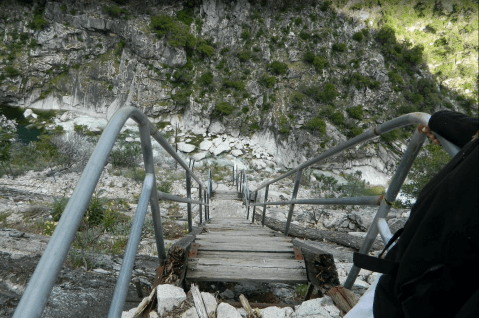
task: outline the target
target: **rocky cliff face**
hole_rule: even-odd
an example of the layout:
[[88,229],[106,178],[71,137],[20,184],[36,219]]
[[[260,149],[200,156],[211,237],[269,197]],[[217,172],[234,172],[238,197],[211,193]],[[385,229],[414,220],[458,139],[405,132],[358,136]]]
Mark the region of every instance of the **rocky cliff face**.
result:
[[[73,110],[109,119],[116,110],[126,105],[137,106],[156,122],[174,122],[194,134],[247,136],[274,156],[277,164],[291,167],[383,121],[409,111],[432,111],[445,107],[462,110],[461,100],[446,95],[446,86],[440,92],[426,66],[421,63],[422,51],[412,44],[392,43],[394,33],[379,34],[368,22],[369,13],[351,14],[339,11],[326,1],[302,1],[293,4],[288,1],[233,1],[211,0],[179,2],[172,1],[63,1],[33,2],[2,1],[1,8],[0,30],[3,35],[0,44],[0,104],[33,108]],[[370,166],[381,172],[391,171],[401,150],[401,143],[383,146],[376,142],[350,152],[348,158],[332,161],[328,168],[344,168],[358,166]],[[397,52],[408,57],[399,68]],[[477,104],[473,101],[469,111],[476,112]],[[386,49],[394,44],[396,56]]]

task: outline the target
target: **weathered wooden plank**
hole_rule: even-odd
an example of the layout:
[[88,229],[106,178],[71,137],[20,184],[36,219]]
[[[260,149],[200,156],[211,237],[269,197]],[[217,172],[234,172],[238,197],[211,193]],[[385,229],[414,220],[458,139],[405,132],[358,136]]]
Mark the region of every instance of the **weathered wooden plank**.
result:
[[208,316],[202,297],[198,288],[196,285],[192,284],[191,288],[190,290],[193,297],[194,302],[197,314],[199,318],[208,318]]
[[286,242],[291,244],[291,239],[284,237],[267,237],[245,236],[238,236],[216,235],[197,235],[195,241],[199,243],[204,242],[215,242],[219,243],[221,242],[225,243],[228,242],[235,243],[237,242],[245,244],[257,244],[259,243],[264,244],[268,244],[272,243],[273,244],[281,242]]
[[231,251],[252,252],[252,251],[273,253],[280,252],[287,252],[292,250],[292,247],[291,243],[279,243],[266,245],[252,244],[244,244],[236,243],[238,244],[224,243],[210,243],[210,244],[198,242],[198,251],[202,250],[203,251]]
[[214,281],[237,282],[251,281],[269,283],[283,283],[300,284],[307,283],[306,271],[303,269],[287,269],[265,268],[257,268],[253,267],[247,268],[228,266],[198,266],[193,270],[187,270],[187,279],[190,281]]
[[232,257],[237,258],[241,258],[241,259],[253,261],[267,259],[295,259],[294,252],[291,250],[290,252],[274,253],[250,252],[229,252],[207,251],[198,251],[197,258],[202,258],[223,259],[228,259]]
[[[212,259],[194,258],[190,258],[188,262],[188,268],[193,270],[199,266],[225,266],[247,268],[251,267],[258,268],[271,268],[294,269],[305,269],[304,261],[302,261],[291,259],[273,259],[253,260],[255,261],[241,259],[237,258],[223,259]],[[229,253],[230,255],[233,253]]]

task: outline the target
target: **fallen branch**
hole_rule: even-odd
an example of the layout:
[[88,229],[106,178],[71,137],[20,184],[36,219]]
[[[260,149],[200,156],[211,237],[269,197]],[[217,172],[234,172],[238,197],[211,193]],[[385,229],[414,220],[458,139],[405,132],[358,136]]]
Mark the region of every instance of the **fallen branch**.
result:
[[[294,224],[290,224],[289,232],[288,235],[293,237],[304,238],[317,241],[324,241],[324,240],[359,250],[364,241],[364,238],[353,236],[343,232],[331,231],[306,228]],[[280,221],[265,215],[265,225],[274,230],[284,232],[286,226],[286,222]],[[384,246],[381,240],[376,240],[371,249],[378,250],[382,250]],[[255,216],[255,220],[261,220],[262,214],[256,212]]]

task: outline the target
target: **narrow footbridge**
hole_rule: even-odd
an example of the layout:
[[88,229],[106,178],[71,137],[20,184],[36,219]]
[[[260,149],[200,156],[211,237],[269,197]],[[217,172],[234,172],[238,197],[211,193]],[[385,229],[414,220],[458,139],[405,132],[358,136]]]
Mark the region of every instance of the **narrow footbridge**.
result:
[[201,234],[197,235],[190,249],[186,276],[187,280],[192,282],[201,281],[212,281],[239,282],[250,281],[268,283],[287,283],[304,284],[308,282],[305,264],[302,258],[296,259],[292,239],[262,226],[253,224],[249,221],[244,219],[233,219],[211,218],[205,225]]
[[[121,317],[130,282],[144,222],[149,205],[154,226],[159,266],[167,262],[164,242],[159,200],[166,200],[186,203],[188,218],[188,245],[183,246],[188,253],[186,279],[190,281],[220,281],[231,282],[248,281],[278,283],[311,283],[307,296],[319,283],[317,273],[323,273],[334,266],[334,260],[324,256],[322,251],[307,246],[288,237],[295,204],[340,205],[374,205],[379,207],[361,247],[359,253],[368,254],[379,232],[385,244],[392,237],[386,222],[387,215],[426,137],[421,131],[416,130],[408,145],[384,196],[341,198],[298,199],[297,196],[303,172],[324,160],[395,129],[410,125],[427,125],[431,115],[423,113],[411,113],[388,121],[328,150],[272,180],[267,181],[250,190],[246,172],[233,169],[232,181],[238,192],[218,194],[217,200],[242,200],[246,208],[243,219],[210,217],[210,200],[212,192],[212,178],[210,170],[206,184],[193,172],[194,164],[187,164],[143,113],[136,107],[122,107],[114,115],[103,132],[91,157],[87,164],[77,185],[15,311],[14,318],[40,317],[46,304],[81,223],[86,209],[122,127],[130,117],[138,123],[145,171],[145,177],[113,297],[108,317]],[[157,191],[156,172],[153,157],[152,138],[185,170],[186,198]],[[289,209],[283,233],[276,233],[264,227],[266,208],[273,205],[287,205]],[[295,179],[290,200],[275,202],[268,201],[269,185],[291,176]],[[435,135],[449,155],[453,156],[460,150],[441,136]],[[344,288],[350,288],[361,269],[353,265],[344,284]],[[194,218],[192,205],[198,205],[199,227],[193,228]],[[256,210],[262,209],[261,225],[255,225]],[[192,195],[192,178],[196,183],[198,192],[194,199]],[[319,280],[324,283],[324,274]],[[254,212],[250,215],[251,206]]]

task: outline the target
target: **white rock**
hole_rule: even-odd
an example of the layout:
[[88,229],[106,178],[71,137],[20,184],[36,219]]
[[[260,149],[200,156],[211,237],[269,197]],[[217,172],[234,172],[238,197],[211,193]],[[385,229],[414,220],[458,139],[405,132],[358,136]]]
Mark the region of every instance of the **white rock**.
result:
[[211,123],[208,129],[208,132],[212,134],[220,134],[225,132],[225,128],[223,124],[222,123],[218,121],[215,121]]
[[328,311],[324,308],[323,307],[322,302],[322,298],[317,298],[319,299],[315,299],[303,302],[301,305],[295,307],[295,312],[293,316],[293,317],[298,318],[303,317],[307,317],[315,315],[319,315],[319,317],[324,318],[331,318],[331,317]]
[[63,122],[67,121],[69,118],[69,114],[70,113],[66,112],[62,114],[60,118],[60,121]]
[[266,163],[263,160],[259,159],[253,159],[252,162],[253,168],[257,170],[259,170],[263,169],[267,167]]
[[213,143],[212,141],[208,140],[204,140],[200,143],[199,148],[202,150],[206,150],[206,151],[210,149],[212,147]]
[[134,140],[134,138],[130,137],[126,137],[125,140],[127,142],[133,142]]
[[26,109],[24,113],[23,114],[24,118],[28,118],[28,117],[32,116],[33,112],[31,109]]
[[184,142],[179,142],[178,145],[178,150],[179,150],[186,153],[192,152],[196,147],[194,145],[188,144]]
[[38,115],[34,113],[32,113],[31,116],[32,117],[36,119],[37,119]]
[[220,303],[217,308],[217,318],[242,318],[242,317],[235,307],[231,306],[230,304],[224,303]]
[[227,143],[225,142],[223,143],[222,143],[215,148],[213,152],[214,155],[217,156],[222,153],[230,151],[231,149]]
[[192,157],[195,161],[199,161],[205,158],[208,152],[206,151],[204,152],[202,152],[194,154]]
[[219,137],[217,138],[215,138],[212,142],[215,147],[219,146],[222,142],[223,144],[223,138]]
[[122,312],[121,318],[133,318],[135,313],[137,309],[138,308],[134,308],[130,309],[127,313],[126,311]]
[[172,285],[165,284],[163,285],[158,285],[157,288],[158,313],[162,316],[167,311],[169,311],[179,306],[182,302],[186,300],[186,295],[183,289]]
[[241,150],[237,149],[233,150],[232,149],[231,154],[236,157],[243,155],[243,152]]
[[286,318],[290,317],[292,310],[293,312],[292,308],[288,307],[283,308],[275,307],[268,307],[264,309],[260,309],[261,317],[264,318]]
[[216,311],[217,305],[217,303],[216,299],[211,293],[201,292],[201,294],[208,316],[209,317],[213,317]]
[[195,307],[193,307],[189,309],[181,315],[181,318],[198,318],[198,315]]
[[93,271],[98,273],[105,274],[109,274],[110,272],[105,270],[101,268],[95,268],[97,269],[93,269]]

